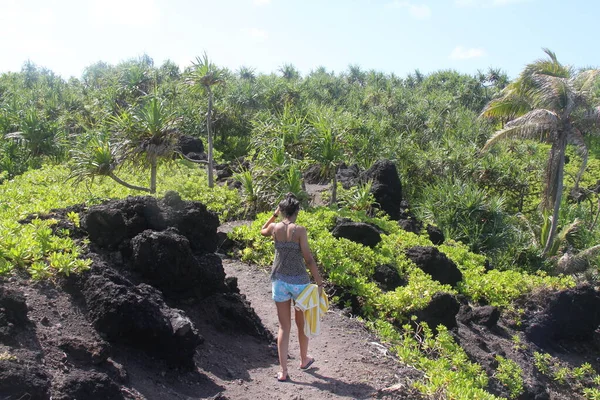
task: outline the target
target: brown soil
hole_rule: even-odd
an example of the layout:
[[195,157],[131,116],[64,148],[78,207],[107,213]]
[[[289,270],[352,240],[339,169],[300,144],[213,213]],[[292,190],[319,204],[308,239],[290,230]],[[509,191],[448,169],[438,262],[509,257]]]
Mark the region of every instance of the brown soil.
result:
[[[376,397],[399,398],[414,398],[407,389],[409,377],[420,376],[419,372],[409,367],[404,367],[388,353],[387,349],[368,332],[358,320],[344,316],[339,310],[332,309],[324,318],[321,336],[311,339],[309,352],[316,360],[312,367],[305,371],[299,369],[299,350],[294,331],[291,339],[289,367],[290,382],[281,383],[276,380],[278,368],[277,351],[274,344],[267,349],[261,348],[250,338],[233,337],[216,332],[214,336],[202,331],[206,339],[204,352],[198,364],[200,368],[214,383],[223,388],[223,394],[231,399],[359,399]],[[241,293],[245,294],[267,329],[276,334],[278,325],[275,307],[271,299],[270,281],[266,272],[254,266],[230,259],[224,259],[223,265],[228,276],[237,276]],[[400,378],[405,383],[387,391],[381,391],[399,383]]]

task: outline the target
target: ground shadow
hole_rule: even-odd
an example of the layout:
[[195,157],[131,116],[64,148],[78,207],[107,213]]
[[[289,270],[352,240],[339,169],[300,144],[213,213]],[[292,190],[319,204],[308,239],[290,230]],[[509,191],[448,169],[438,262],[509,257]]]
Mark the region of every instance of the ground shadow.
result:
[[278,363],[276,346],[263,339],[251,335],[220,330],[211,325],[203,323],[195,323],[205,340],[203,344],[198,346],[194,360],[199,368],[216,376],[225,381],[239,380],[250,381],[250,370],[272,366]]
[[292,376],[290,376],[290,383],[298,385],[311,386],[319,389],[320,390],[329,392],[333,394],[350,397],[355,399],[360,398],[366,398],[371,396],[377,391],[374,387],[365,383],[349,383],[342,380],[331,377],[325,376],[319,373],[319,368],[315,367],[302,372],[309,374],[320,381],[308,382],[295,382]]

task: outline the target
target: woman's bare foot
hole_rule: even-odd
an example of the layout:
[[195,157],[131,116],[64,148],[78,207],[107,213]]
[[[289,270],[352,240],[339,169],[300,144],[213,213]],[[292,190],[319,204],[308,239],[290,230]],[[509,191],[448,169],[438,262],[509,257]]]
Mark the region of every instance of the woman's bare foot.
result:
[[285,382],[289,380],[289,377],[287,371],[279,371],[277,375],[277,380],[280,382]]

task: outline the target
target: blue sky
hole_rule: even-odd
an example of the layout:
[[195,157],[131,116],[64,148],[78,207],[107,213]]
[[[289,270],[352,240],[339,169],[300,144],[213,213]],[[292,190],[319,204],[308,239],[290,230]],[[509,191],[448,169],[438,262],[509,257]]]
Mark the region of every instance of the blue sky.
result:
[[556,53],[561,62],[578,67],[600,67],[600,53],[597,43],[597,19],[600,14],[600,2],[592,0],[444,0],[320,0],[212,0],[0,0],[0,72],[19,71],[26,59],[66,77],[80,77],[85,67],[100,60],[113,64],[147,53],[159,65],[167,58],[184,67],[205,51],[215,64],[235,70],[242,66],[254,67],[258,72],[276,72],[283,64],[293,64],[303,75],[322,65],[329,71],[341,72],[353,64],[403,77],[417,69],[424,73],[448,68],[471,74],[491,67],[500,68],[514,78],[527,63],[544,56],[541,47],[548,47]]

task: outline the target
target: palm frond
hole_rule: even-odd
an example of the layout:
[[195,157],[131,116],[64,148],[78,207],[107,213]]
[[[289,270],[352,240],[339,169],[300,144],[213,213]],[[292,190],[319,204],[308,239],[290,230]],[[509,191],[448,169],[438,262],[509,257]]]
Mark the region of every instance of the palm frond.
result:
[[513,118],[525,114],[533,108],[529,100],[517,87],[508,85],[502,92],[501,97],[492,100],[485,106],[480,115],[480,117],[498,117]]
[[510,138],[515,137],[537,139],[544,140],[549,133],[554,132],[557,128],[559,121],[557,114],[549,110],[543,109],[536,109],[506,124],[505,128],[495,133],[485,144],[482,151],[486,151],[497,142]]
[[600,69],[591,69],[580,72],[570,79],[575,89],[580,92],[589,92],[593,87],[600,79]]
[[9,139],[17,141],[26,140],[25,136],[24,136],[23,132],[19,131],[15,131],[17,132],[13,132],[5,134],[4,137],[7,139]]
[[558,60],[555,53],[544,47],[543,51],[548,55],[548,59],[539,59],[532,63],[527,65],[521,74],[520,79],[526,80],[535,75],[544,75],[556,77],[569,78],[572,74],[572,68],[569,66],[561,64]]
[[204,53],[202,57],[196,57],[196,61],[192,63],[193,68],[188,74],[186,81],[189,84],[193,87],[202,90],[206,90],[217,84],[224,83],[224,76],[225,72],[210,61],[206,53]]
[[572,110],[575,103],[575,92],[569,83],[569,81],[563,77],[559,77],[541,74],[538,74],[531,77],[536,87],[533,91],[533,95],[535,100],[535,104],[536,108],[546,108],[556,110]]
[[600,252],[600,245],[596,245],[578,253],[574,255],[570,253],[564,253],[558,261],[555,273],[574,273],[583,272],[590,267],[589,261],[592,257],[597,256]]

